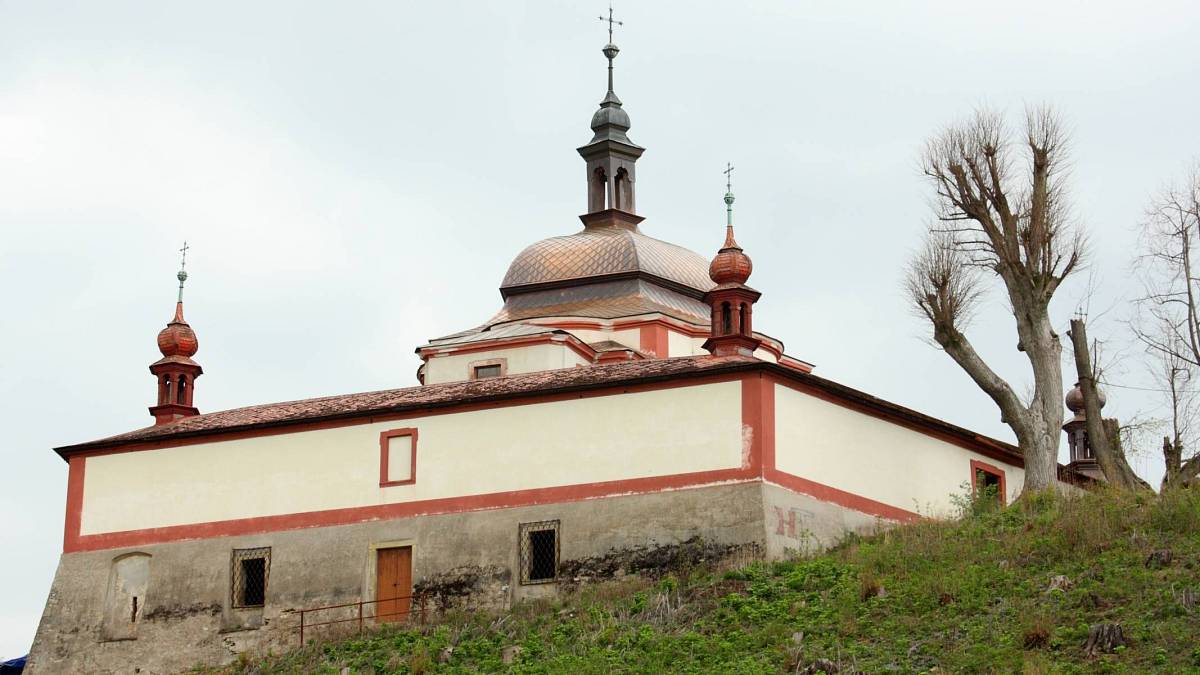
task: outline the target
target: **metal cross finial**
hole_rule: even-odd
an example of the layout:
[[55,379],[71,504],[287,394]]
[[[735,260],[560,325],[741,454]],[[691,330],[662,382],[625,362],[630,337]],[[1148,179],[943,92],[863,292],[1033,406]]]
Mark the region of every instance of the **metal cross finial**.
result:
[[734,197],[731,186],[731,176],[734,169],[731,163],[727,162],[727,168],[723,172],[727,178],[727,191],[724,197],[724,200],[727,206],[727,227],[729,232],[732,233],[732,206],[734,202]]
[[613,18],[613,8],[610,1],[610,4],[607,18],[603,16],[598,17],[600,21],[605,21],[608,23],[609,43],[613,44],[613,30],[614,24],[623,26],[623,22]]
[[182,303],[184,283],[188,277],[186,270],[186,255],[189,248],[186,241],[185,241],[182,248],[180,249],[181,255],[181,266],[180,270],[177,274],[177,278],[179,281],[178,297],[177,302]]

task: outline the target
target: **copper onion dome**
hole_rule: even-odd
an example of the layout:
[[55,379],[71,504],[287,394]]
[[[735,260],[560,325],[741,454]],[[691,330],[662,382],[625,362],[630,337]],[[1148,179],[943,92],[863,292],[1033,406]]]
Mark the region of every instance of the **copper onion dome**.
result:
[[709,269],[709,276],[716,284],[725,284],[729,283],[744,284],[750,276],[753,268],[751,259],[745,254],[734,238],[732,225],[728,225],[725,243],[711,263]]
[[[1078,381],[1065,397],[1065,403],[1068,409],[1074,413],[1081,414],[1084,410],[1084,399],[1082,390]],[[1101,409],[1106,403],[1106,398],[1103,392],[1097,388],[1097,394]]]
[[174,318],[158,335],[157,341],[160,351],[164,357],[178,356],[191,357],[198,351],[198,341],[195,333],[188,323],[184,320],[181,301],[177,306]]

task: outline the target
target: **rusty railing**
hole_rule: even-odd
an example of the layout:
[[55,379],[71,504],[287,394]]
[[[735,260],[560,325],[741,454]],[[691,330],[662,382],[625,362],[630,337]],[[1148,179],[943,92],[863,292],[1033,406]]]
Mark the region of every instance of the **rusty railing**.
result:
[[[358,634],[362,633],[365,621],[385,619],[385,622],[404,621],[416,613],[421,623],[425,623],[425,599],[423,595],[416,594],[383,599],[361,601],[296,610],[293,611],[299,614],[300,620],[298,628],[301,647],[305,644],[305,632],[316,628],[356,622]],[[351,610],[349,618],[344,618],[314,622],[310,620],[312,615],[319,612],[327,612],[335,610]],[[380,614],[378,610],[378,604],[409,600],[408,609]],[[377,611],[370,614],[364,614],[364,609],[369,606]]]

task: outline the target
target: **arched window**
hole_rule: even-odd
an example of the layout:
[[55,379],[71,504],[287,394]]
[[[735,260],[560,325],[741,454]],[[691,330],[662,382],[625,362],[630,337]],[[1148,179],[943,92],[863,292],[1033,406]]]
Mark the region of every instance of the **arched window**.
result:
[[123,640],[136,638],[136,628],[143,616],[150,574],[149,567],[151,556],[141,551],[122,555],[114,559],[111,565],[105,604],[103,631],[103,638],[109,640]]
[[597,167],[593,172],[592,179],[589,186],[589,212],[594,212],[604,210],[606,206],[608,187],[608,182],[606,173],[602,167]]
[[180,404],[186,404],[187,390],[187,380],[185,375],[180,375],[178,381],[176,402]]
[[160,405],[170,403],[172,399],[172,381],[170,375],[164,375],[160,389]]
[[749,335],[750,333],[747,321],[747,306],[745,303],[741,303],[739,307],[739,333],[746,335]]
[[630,205],[631,197],[629,187],[628,172],[623,167],[617,170],[614,182],[614,193],[612,203],[613,208],[631,211]]
[[722,303],[721,314],[722,318],[721,323],[723,335],[728,335],[732,333],[732,315],[730,303],[725,302]]

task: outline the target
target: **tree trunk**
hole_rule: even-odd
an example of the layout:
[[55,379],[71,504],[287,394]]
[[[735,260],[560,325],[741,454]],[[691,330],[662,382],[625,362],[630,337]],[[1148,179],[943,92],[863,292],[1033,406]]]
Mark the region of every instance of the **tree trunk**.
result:
[[1085,427],[1091,448],[1103,473],[1110,485],[1127,490],[1151,490],[1150,486],[1136,475],[1128,464],[1120,443],[1119,428],[1114,420],[1103,420],[1091,360],[1085,323],[1078,318],[1070,321],[1070,335],[1073,344],[1077,375],[1084,400]]
[[1182,442],[1177,439],[1173,444],[1168,437],[1164,437],[1163,446],[1163,451],[1166,462],[1166,470],[1162,484],[1162,489],[1184,488],[1200,485],[1200,454],[1195,455],[1186,461],[1182,461]]
[[1034,396],[1028,407],[1026,424],[1034,436],[1021,445],[1025,461],[1025,477],[1023,491],[1037,491],[1046,489],[1057,484],[1058,457],[1061,435],[1062,409],[1061,398],[1063,394],[1061,359],[1062,346],[1058,336],[1053,330],[1047,307],[1034,299],[1009,296],[1025,303],[1024,317],[1017,317],[1018,335],[1021,341],[1020,347],[1028,359],[1034,376]]

